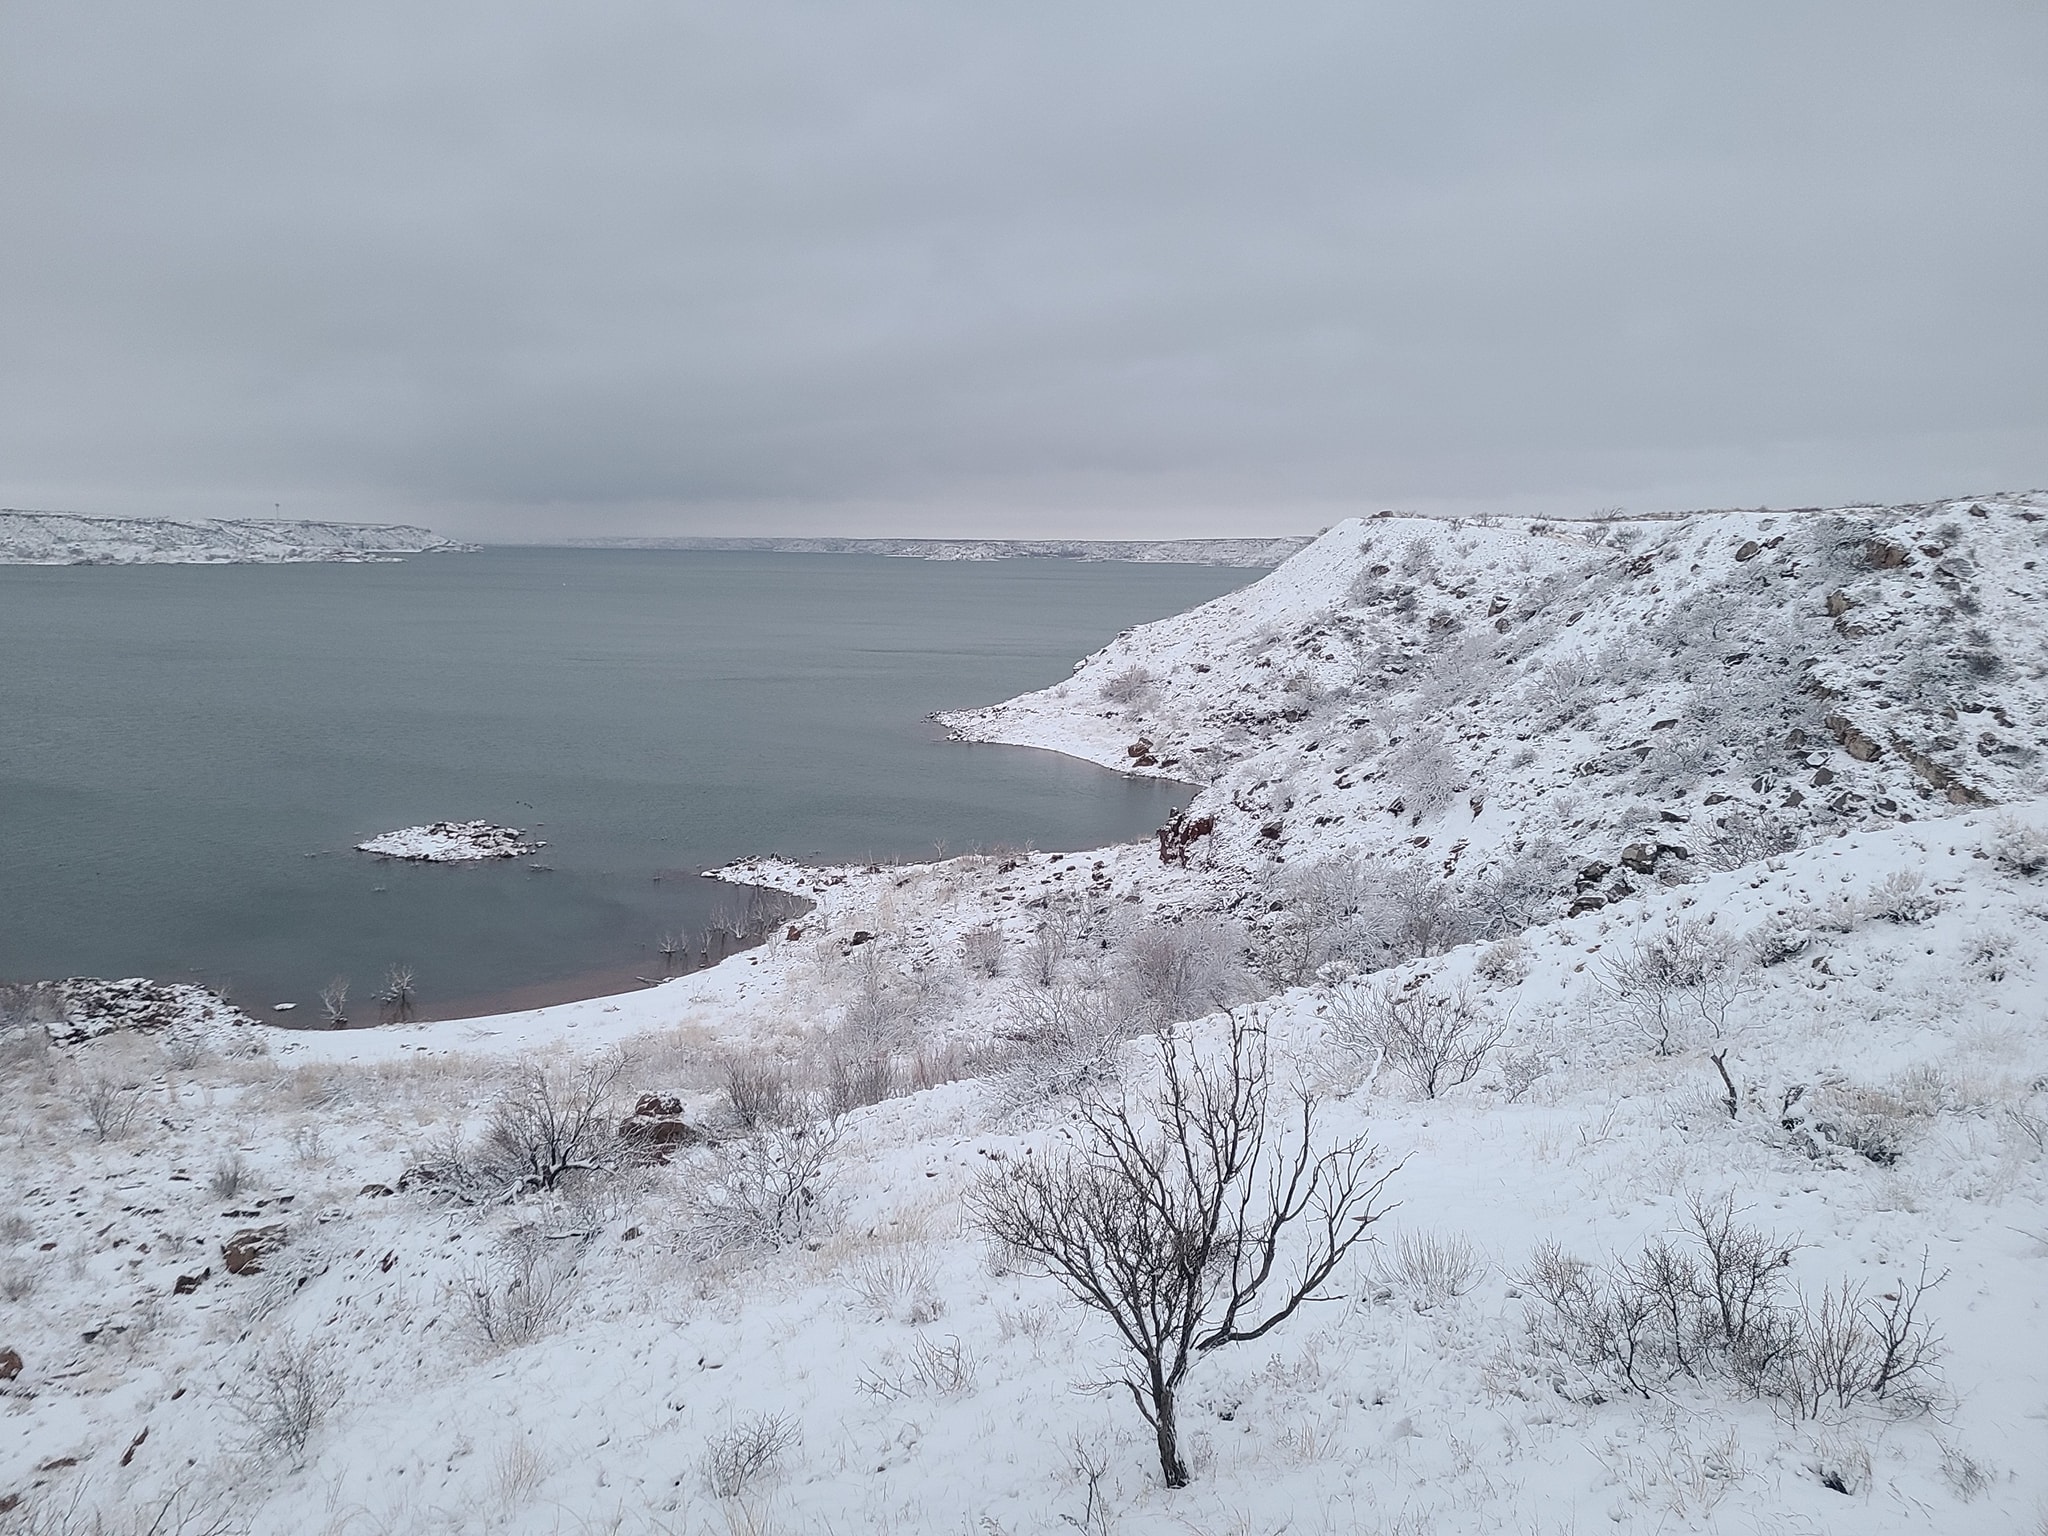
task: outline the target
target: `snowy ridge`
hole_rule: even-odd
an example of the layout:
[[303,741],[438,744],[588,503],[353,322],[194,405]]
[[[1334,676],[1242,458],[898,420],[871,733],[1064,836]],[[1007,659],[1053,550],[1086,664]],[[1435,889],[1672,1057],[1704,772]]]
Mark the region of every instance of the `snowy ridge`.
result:
[[1206,784],[1193,809],[1217,816],[1216,846],[1241,875],[1273,858],[1341,852],[1380,856],[1443,843],[1451,873],[1471,878],[1517,854],[1579,848],[1615,861],[1624,846],[1661,842],[1719,862],[1853,826],[2042,793],[2048,738],[2048,494],[1792,514],[1728,513],[1593,525],[1474,525],[1396,518],[1345,522],[1272,576],[1194,611],[1133,630],[1079,665],[1073,680],[996,707],[940,716],[962,738],[1050,748],[1119,768]]
[[409,554],[473,549],[418,527],[267,519],[245,520],[100,517],[0,509],[0,564],[282,563],[391,560]]
[[[923,865],[822,868],[751,859],[719,874],[799,892],[816,905],[755,951],[638,994],[493,1019],[284,1035],[254,1058],[224,1029],[216,1055],[124,1030],[78,1045],[10,1044],[0,1157],[19,1215],[0,1235],[10,1379],[0,1497],[131,1521],[175,1500],[188,1529],[707,1532],[1559,1532],[1592,1530],[1987,1533],[2034,1529],[2048,1500],[2040,1431],[2048,1378],[2048,799],[2040,776],[2048,661],[2039,602],[2048,508],[2039,495],[1799,514],[1740,513],[1553,529],[1378,519],[1340,526],[1257,586],[1123,637],[1053,690],[954,719],[954,729],[1198,781],[1172,863],[1150,843],[1066,855],[993,847]],[[1368,1137],[1391,1178],[1377,1242],[1281,1329],[1200,1358],[1179,1400],[1191,1486],[1170,1490],[1129,1396],[1081,1390],[1123,1366],[1112,1329],[981,1235],[962,1213],[989,1172],[1081,1146],[1074,1091],[1154,1093],[1152,1028],[1213,1050],[1226,1001],[1265,1033],[1277,1081],[1319,1093],[1321,1138]],[[1896,1391],[1805,1402],[1688,1333],[1689,1361],[1648,1349],[1633,1380],[1544,1305],[1543,1274],[1619,1286],[1626,1266],[1696,1250],[1693,1215],[1721,1206],[1764,1254],[1769,1316],[1793,1331],[1919,1297],[1933,1368]],[[487,1149],[541,1067],[563,1090],[625,1049],[605,1110],[613,1171],[509,1195]],[[1383,1029],[1402,1010],[1460,1020],[1489,1046],[1430,1090]],[[97,1141],[78,1093],[86,1081],[135,1092],[150,1130]],[[803,1167],[799,1201],[774,1222],[735,1222],[761,1170]],[[263,1416],[251,1383],[302,1384],[321,1406],[296,1439]],[[778,1131],[775,1083],[839,1112]]]

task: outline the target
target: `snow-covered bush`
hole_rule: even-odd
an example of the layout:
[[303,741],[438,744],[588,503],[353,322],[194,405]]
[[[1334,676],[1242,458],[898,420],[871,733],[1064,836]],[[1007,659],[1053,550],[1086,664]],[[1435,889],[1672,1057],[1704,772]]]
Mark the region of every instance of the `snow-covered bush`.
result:
[[1551,838],[1539,835],[1528,840],[1518,852],[1508,853],[1473,881],[1463,900],[1473,919],[1473,936],[1489,933],[1516,933],[1530,926],[1549,904],[1572,887],[1571,859],[1565,849]]
[[1985,849],[1999,868],[2011,874],[2029,878],[2048,870],[2048,831],[2016,820],[2004,820],[1999,823]]
[[1916,924],[1927,920],[1939,912],[1941,903],[1931,894],[1922,890],[1923,880],[1917,871],[1897,870],[1886,876],[1875,885],[1864,902],[1864,908],[1870,915],[1899,924]]
[[1152,921],[1139,924],[1122,938],[1115,950],[1117,972],[1115,990],[1126,1012],[1149,1027],[1195,1018],[1245,1000],[1252,992],[1244,966],[1245,935],[1235,925],[1213,917],[1191,916],[1178,922]]
[[897,1243],[859,1255],[848,1268],[848,1282],[857,1297],[878,1317],[920,1325],[933,1321],[944,1312],[944,1299],[939,1288],[936,1264],[927,1246],[914,1243]]
[[821,1076],[825,1113],[835,1117],[888,1100],[904,1092],[904,1077],[892,1052],[872,1040],[850,1031],[842,1031],[829,1040],[824,1051]]
[[1308,984],[1328,967],[1350,972],[1376,964],[1385,949],[1386,906],[1358,863],[1341,857],[1309,864],[1284,866],[1269,878],[1262,893],[1269,915],[1256,939],[1255,966],[1271,985],[1281,988]]
[[1460,770],[1457,757],[1440,728],[1419,725],[1384,756],[1384,775],[1396,791],[1398,806],[1416,824],[1437,814],[1470,783]]
[[1344,1051],[1369,1063],[1371,1070],[1383,1064],[1405,1075],[1415,1091],[1427,1100],[1473,1079],[1504,1034],[1504,1027],[1488,1018],[1467,992],[1461,991],[1439,997],[1424,986],[1406,990],[1384,983],[1337,988],[1330,993],[1327,1006],[1333,1038]]
[[1107,678],[1100,686],[1099,695],[1104,702],[1126,707],[1138,704],[1149,699],[1154,691],[1155,680],[1151,672],[1142,665],[1133,665]]
[[1812,940],[1811,931],[1789,914],[1775,912],[1751,934],[1747,942],[1750,953],[1758,965],[1766,968],[1780,964],[1805,952]]
[[1504,987],[1519,986],[1527,974],[1527,945],[1519,932],[1510,931],[1481,950],[1475,962],[1475,970],[1482,978]]
[[950,1336],[942,1343],[921,1334],[915,1338],[906,1355],[892,1358],[884,1365],[865,1370],[855,1385],[861,1392],[882,1402],[897,1401],[916,1396],[947,1398],[964,1396],[975,1388],[979,1361],[957,1336]]
[[88,1072],[81,1077],[75,1089],[78,1104],[85,1114],[96,1139],[103,1142],[121,1140],[132,1127],[141,1106],[141,1087],[100,1072]]
[[1120,1044],[1146,1025],[1142,1019],[1134,1022],[1101,992],[1064,983],[1044,989],[1023,989],[1009,1000],[1003,1032],[1008,1048],[997,1056],[986,1080],[996,1108],[1008,1111],[1067,1098],[1121,1080]]
[[230,1150],[217,1158],[208,1179],[208,1188],[216,1197],[233,1201],[248,1181],[249,1175],[246,1164],[238,1151]]

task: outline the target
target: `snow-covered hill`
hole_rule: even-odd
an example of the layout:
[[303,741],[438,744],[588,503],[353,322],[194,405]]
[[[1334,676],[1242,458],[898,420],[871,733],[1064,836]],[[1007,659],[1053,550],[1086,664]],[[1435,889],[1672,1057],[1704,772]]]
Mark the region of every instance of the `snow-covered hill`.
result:
[[0,509],[0,564],[271,563],[390,560],[409,554],[470,549],[418,527],[267,519],[246,520],[91,517],[72,514]]
[[[0,1394],[0,1491],[26,1529],[566,1532],[1412,1532],[2037,1530],[2048,1503],[2048,945],[2048,665],[2040,603],[2048,501],[2036,494],[1896,509],[1725,515],[1554,528],[1382,519],[1343,525],[1254,587],[1123,637],[1054,690],[953,720],[956,730],[1200,781],[1175,839],[1078,854],[989,847],[916,866],[822,868],[753,860],[726,872],[815,902],[761,948],[638,994],[487,1020],[269,1036],[184,1013],[98,1030],[40,1030],[35,996],[12,1002],[0,1160],[16,1209],[0,1228]],[[1114,1329],[967,1217],[980,1188],[1089,1146],[1079,1095],[1145,1108],[1160,1093],[1157,1038],[1214,1065],[1231,1028],[1219,1004],[1266,1042],[1277,1126],[1296,1085],[1318,1097],[1317,1146],[1364,1138],[1389,1176],[1376,1239],[1281,1327],[1200,1356],[1178,1400],[1189,1487],[1164,1488],[1152,1434],[1115,1378],[1127,1358]],[[533,1151],[589,1111],[558,1180],[534,1173]]]

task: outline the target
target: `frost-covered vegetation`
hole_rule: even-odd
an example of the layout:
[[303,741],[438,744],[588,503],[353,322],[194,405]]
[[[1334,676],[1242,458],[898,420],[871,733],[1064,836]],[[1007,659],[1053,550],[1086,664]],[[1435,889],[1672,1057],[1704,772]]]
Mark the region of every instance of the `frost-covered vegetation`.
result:
[[962,734],[1048,746],[1198,786],[1168,837],[1079,855],[992,848],[927,864],[821,869],[754,860],[730,873],[795,895],[763,946],[638,995],[493,1020],[281,1036],[166,994],[22,989],[0,997],[10,1214],[0,1225],[5,1522],[33,1531],[1109,1531],[2040,1530],[2048,1217],[2048,650],[2042,606],[2048,499],[1995,498],[1922,507],[1544,526],[1347,522],[1258,585],[1122,638],[1052,690],[953,721]]

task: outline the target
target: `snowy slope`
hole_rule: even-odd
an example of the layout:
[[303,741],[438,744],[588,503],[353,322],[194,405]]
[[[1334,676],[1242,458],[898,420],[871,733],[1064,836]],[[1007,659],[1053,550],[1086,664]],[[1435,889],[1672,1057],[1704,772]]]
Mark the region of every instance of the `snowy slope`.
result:
[[[24,1363],[1,1387],[0,1493],[33,1530],[143,1527],[267,1531],[1023,1532],[2008,1531],[2037,1529],[2048,1499],[2048,801],[2042,781],[2041,497],[1912,508],[1710,516],[1552,531],[1381,519],[1341,526],[1257,586],[1121,638],[1059,689],[955,720],[955,729],[1202,780],[1193,810],[1217,818],[1182,866],[1145,844],[1067,856],[993,847],[919,866],[820,868],[753,860],[723,873],[800,892],[816,906],[761,948],[638,994],[487,1020],[251,1038],[250,1026],[183,1019],[60,1046],[8,1036],[0,1158],[17,1210],[0,1231],[0,1342]],[[977,1234],[962,1212],[983,1172],[1076,1144],[1071,1085],[1149,1092],[1152,1027],[1232,998],[1270,1039],[1276,1080],[1320,1093],[1322,1135],[1369,1137],[1392,1176],[1377,1245],[1284,1328],[1200,1361],[1181,1405],[1193,1486],[1168,1491],[1129,1397],[1090,1389],[1120,1366],[1110,1330]],[[1721,1201],[1790,1254],[1777,1281],[1787,1316],[1815,1317],[1825,1294],[1877,1309],[1922,1281],[1938,1367],[1912,1391],[1803,1411],[1709,1371],[1659,1373],[1641,1393],[1559,1339],[1531,1281],[1546,1245],[1601,1267],[1685,1238],[1688,1207]],[[459,1200],[451,1137],[476,1138],[538,1065],[564,1084],[625,1048],[608,1115],[665,1158],[514,1199]],[[1435,1098],[1357,1033],[1377,999],[1461,1005],[1497,1043]],[[801,1145],[825,1147],[786,1241],[733,1238],[730,1193]],[[762,1075],[787,1071],[844,1109],[794,1142],[743,1122]],[[320,1388],[302,1447],[255,1431],[265,1386]],[[138,1107],[131,1126],[98,1140],[110,1093]],[[1224,1028],[1214,1014],[1178,1027],[1201,1050]],[[728,1477],[750,1436],[761,1465]]]
[[0,510],[0,564],[266,563],[383,560],[415,553],[469,549],[418,527],[263,519],[257,520],[86,517],[73,514]]

